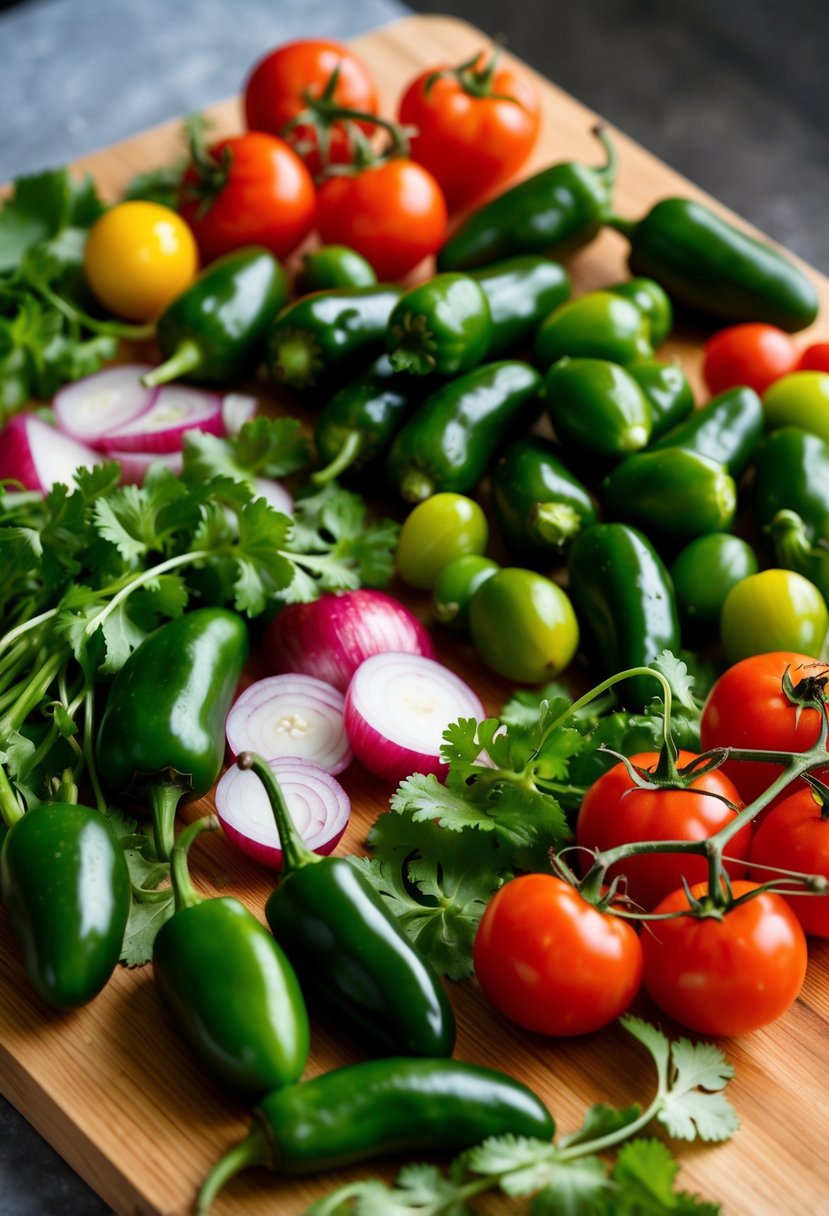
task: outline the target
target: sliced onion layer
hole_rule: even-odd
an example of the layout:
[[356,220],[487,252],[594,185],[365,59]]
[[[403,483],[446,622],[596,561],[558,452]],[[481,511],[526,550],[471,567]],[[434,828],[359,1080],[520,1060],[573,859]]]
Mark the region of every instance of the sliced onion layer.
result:
[[[337,780],[315,765],[297,758],[280,758],[269,761],[269,766],[279,782],[298,832],[307,846],[316,853],[326,855],[334,849],[345,831],[350,815],[350,800]],[[230,841],[244,854],[269,867],[279,869],[283,863],[280,842],[266,790],[254,772],[240,769],[234,765],[225,772],[216,789],[217,814]]]
[[93,446],[98,446],[113,430],[123,427],[150,409],[158,394],[159,389],[143,387],[140,377],[152,368],[147,364],[125,364],[108,368],[62,387],[54,397],[53,406],[59,428],[68,435]]
[[69,437],[34,414],[25,413],[13,416],[0,433],[0,480],[10,479],[19,482],[27,489],[48,493],[57,482],[72,487],[74,472],[80,467],[91,467],[102,460],[101,455],[85,445]]
[[301,674],[285,674],[262,679],[248,687],[237,699],[231,709],[226,722],[226,738],[234,757],[245,751],[257,752],[267,760],[288,755],[312,762],[330,774],[337,774],[347,767],[352,757],[343,719],[344,697],[338,690],[318,679]]
[[150,406],[139,415],[116,427],[112,427],[98,441],[107,450],[167,453],[180,451],[184,435],[191,430],[198,430],[221,437],[225,433],[222,412],[222,398],[217,394],[182,384],[169,384],[159,388]]
[[347,690],[345,702],[345,725],[354,753],[369,771],[396,784],[415,772],[445,776],[448,768],[440,759],[443,731],[458,718],[484,719],[485,713],[481,701],[471,688],[453,672],[431,658],[405,653],[386,653],[367,659],[356,671]]
[[257,496],[265,498],[271,507],[280,512],[291,515],[294,508],[294,501],[292,495],[281,483],[271,478],[255,477],[251,486]]
[[117,460],[121,466],[121,483],[142,485],[150,466],[154,463],[159,462],[163,464],[178,476],[183,468],[183,452],[161,453],[152,453],[110,450],[106,454],[106,460]]
[[259,400],[255,397],[247,394],[235,393],[228,393],[222,399],[222,416],[225,434],[229,436],[235,436],[246,422],[251,420],[255,415],[259,407]]

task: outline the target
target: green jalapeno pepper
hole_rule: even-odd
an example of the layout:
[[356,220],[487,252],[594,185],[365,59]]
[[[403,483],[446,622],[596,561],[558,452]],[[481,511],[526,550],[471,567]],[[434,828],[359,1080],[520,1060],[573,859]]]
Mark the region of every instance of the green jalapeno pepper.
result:
[[[650,664],[665,648],[676,652],[680,644],[680,633],[673,587],[667,570],[648,539],[639,530],[622,523],[599,523],[583,531],[570,548],[568,556],[569,590],[590,649],[598,664],[600,675],[605,677],[631,667]],[[654,696],[654,681],[643,676],[623,681],[620,693],[627,708],[640,709]]]
[[626,369],[642,390],[648,400],[652,423],[651,440],[655,440],[687,418],[694,409],[694,398],[691,385],[679,364],[661,362],[653,360],[645,360],[628,365]]
[[771,538],[777,564],[784,569],[795,571],[814,584],[827,601],[829,601],[829,544],[819,542],[814,544],[810,541],[806,524],[795,511],[784,509],[777,513],[766,527],[766,531]]
[[657,348],[668,336],[673,326],[673,310],[670,299],[664,289],[655,280],[640,276],[611,285],[607,290],[628,299],[636,305],[649,322],[651,344]]
[[739,478],[750,462],[763,433],[763,409],[758,395],[749,387],[736,387],[718,395],[704,406],[692,412],[685,420],[662,436],[651,446],[651,450],[662,450],[672,447],[680,447],[707,457],[725,466],[735,478]]
[[568,272],[558,263],[537,255],[524,254],[470,272],[470,276],[480,284],[488,300],[491,317],[491,336],[486,358],[493,359],[501,356],[533,333],[536,328],[552,311],[569,298],[572,287]]
[[467,623],[469,606],[473,597],[479,588],[500,569],[498,562],[475,553],[457,557],[441,569],[433,588],[433,606],[436,619],[442,624],[455,629],[464,629]]
[[497,1135],[512,1135],[549,1141],[555,1133],[554,1119],[540,1099],[525,1085],[499,1071],[458,1061],[391,1058],[349,1065],[267,1096],[257,1105],[254,1125],[249,1135],[216,1164],[203,1184],[198,1197],[197,1216],[206,1216],[219,1190],[241,1170],[260,1164],[287,1176],[316,1173],[381,1156],[400,1153],[455,1152]]
[[218,820],[209,818],[197,821],[180,834],[172,851],[171,872],[176,912],[159,930],[153,946],[153,973],[156,984],[191,1047],[217,1078],[235,1087],[259,1094],[297,1082],[307,1062],[310,1026],[295,971],[267,929],[237,900],[230,897],[204,899],[196,893],[188,873],[187,852],[198,834],[219,827]]
[[750,545],[739,537],[726,533],[714,532],[696,538],[677,555],[669,569],[675,592],[678,611],[682,624],[697,633],[718,631],[723,602],[733,585],[759,570],[757,559]]
[[475,280],[465,274],[440,274],[408,291],[396,304],[389,319],[387,334],[387,348],[391,364],[396,371],[417,374],[457,375],[474,367],[486,356],[491,340],[491,315],[486,294]]
[[780,510],[787,509],[796,512],[804,522],[809,540],[813,543],[829,540],[829,445],[817,436],[793,427],[784,427],[765,436],[756,450],[753,488],[755,524],[762,534]]
[[693,450],[679,447],[670,447],[657,451],[651,450],[634,454],[616,466],[602,481],[600,497],[608,518],[627,521],[646,530],[649,535],[689,539],[705,533],[723,531],[732,524],[736,510],[737,492],[734,480],[723,465]]
[[269,371],[278,382],[288,387],[301,390],[316,388],[324,384],[360,359],[367,362],[382,352],[389,317],[402,292],[393,285],[377,285],[372,287],[345,288],[312,294],[291,303],[278,314],[267,335],[266,360]]
[[184,292],[169,305],[157,321],[157,339],[165,361],[141,379],[146,386],[160,385],[183,375],[207,384],[223,384],[252,371],[263,350],[267,328],[287,298],[287,279],[281,264],[265,249],[250,247],[228,254],[211,263]]
[[629,263],[632,274],[651,277],[662,285],[674,301],[716,318],[732,322],[763,321],[793,333],[814,322],[818,309],[818,297],[809,279],[783,253],[745,233],[698,201],[682,198],[666,198],[656,203],[642,220],[635,223],[610,214],[606,222],[627,237],[631,244]]
[[314,432],[314,440],[320,459],[327,462],[325,467],[312,475],[312,481],[320,485],[340,476],[349,469],[358,470],[385,454],[396,434],[416,405],[429,391],[430,382],[424,378],[395,372],[387,355],[381,355],[371,366],[337,392],[321,410]]
[[115,793],[150,799],[156,848],[160,858],[170,857],[176,808],[183,796],[200,796],[210,789],[220,773],[225,751],[225,722],[248,652],[247,627],[238,615],[220,608],[200,608],[159,627],[138,646],[115,677],[102,715],[96,746],[97,766],[102,779]]
[[545,388],[547,412],[561,442],[587,454],[617,459],[646,446],[651,435],[652,421],[648,400],[644,392],[625,368],[607,360],[565,357],[557,361],[545,375]]
[[38,805],[10,825],[0,855],[0,888],[13,932],[21,945],[27,978],[40,997],[52,1006],[63,1010],[85,1004],[102,990],[118,962],[131,903],[131,887],[123,850],[104,814],[70,801]]
[[562,304],[539,326],[534,338],[534,360],[542,369],[546,369],[564,356],[602,359],[621,364],[628,364],[636,360],[653,358],[653,351],[650,341],[648,320],[634,303],[610,291],[595,291]]
[[526,363],[514,360],[484,364],[440,387],[423,402],[396,437],[389,454],[386,467],[388,477],[407,501],[418,502],[439,491],[467,492],[473,489],[511,427],[531,421],[539,408],[540,375]]
[[537,565],[548,563],[561,556],[566,547],[583,528],[597,522],[596,510],[589,492],[562,462],[558,446],[543,437],[532,436],[513,442],[504,452],[492,473],[492,504],[494,517],[501,535],[511,553],[522,561]]
[[574,162],[556,164],[521,182],[472,213],[445,244],[437,256],[439,271],[467,270],[487,265],[520,253],[547,253],[561,255],[573,252],[593,239],[602,226],[609,207],[616,174],[616,159],[611,140],[600,126],[593,131],[605,147],[606,165],[596,169]]
[[241,769],[251,768],[263,783],[269,797],[281,843],[283,862],[279,884],[267,901],[266,918],[275,937],[296,969],[305,992],[316,996],[371,1052],[429,1056],[451,1056],[455,1039],[455,1019],[445,991],[432,968],[412,944],[380,895],[346,859],[320,856],[308,850],[298,834],[277,781],[267,763],[252,753],[242,753],[236,760]]
[[355,250],[343,245],[330,245],[318,247],[306,253],[296,279],[297,294],[305,295],[315,292],[342,288],[375,286],[377,282],[375,271],[367,260]]

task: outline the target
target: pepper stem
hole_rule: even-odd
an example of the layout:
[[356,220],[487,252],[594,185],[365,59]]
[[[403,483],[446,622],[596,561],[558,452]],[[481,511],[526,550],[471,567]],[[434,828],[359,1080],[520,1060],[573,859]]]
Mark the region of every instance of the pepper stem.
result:
[[406,502],[418,503],[430,497],[435,491],[434,481],[423,471],[413,467],[407,471],[400,484],[400,494]]
[[311,481],[316,485],[324,485],[337,478],[340,474],[348,469],[360,455],[363,447],[363,437],[360,431],[350,429],[337,455],[323,468],[311,474]]
[[537,502],[530,510],[528,520],[530,531],[535,538],[545,544],[560,547],[580,533],[582,525],[582,517],[576,509],[568,504],[557,502]]
[[618,169],[618,162],[615,145],[603,123],[596,123],[591,132],[603,145],[606,156],[605,164],[594,171],[595,175],[601,178],[607,188],[615,185]]
[[308,849],[297,830],[280,786],[273,772],[265,760],[257,753],[246,751],[239,754],[236,761],[238,767],[242,770],[252,770],[264,786],[269,800],[278,832],[283,860],[282,872],[283,876],[308,864],[319,862],[322,858]]
[[324,369],[323,360],[318,343],[311,335],[300,329],[283,329],[273,336],[269,361],[273,375],[280,382],[297,389],[313,388]]
[[191,340],[184,340],[177,347],[173,354],[165,361],[141,377],[141,383],[146,387],[152,387],[169,382],[197,369],[203,360],[202,352],[197,344]]
[[184,790],[181,784],[168,781],[161,781],[153,784],[150,791],[150,799],[152,811],[153,833],[157,857],[161,860],[169,860],[175,843],[174,828],[175,815]]
[[170,865],[170,875],[174,895],[175,913],[203,902],[203,897],[198,894],[191,880],[188,867],[188,855],[193,842],[204,832],[218,830],[219,822],[215,816],[209,815],[193,822],[177,838],[171,852]]
[[247,1168],[258,1165],[269,1165],[272,1161],[272,1154],[269,1147],[264,1128],[256,1123],[247,1136],[224,1155],[210,1170],[199,1191],[196,1204],[195,1216],[208,1216],[212,1204],[218,1194],[231,1179]]

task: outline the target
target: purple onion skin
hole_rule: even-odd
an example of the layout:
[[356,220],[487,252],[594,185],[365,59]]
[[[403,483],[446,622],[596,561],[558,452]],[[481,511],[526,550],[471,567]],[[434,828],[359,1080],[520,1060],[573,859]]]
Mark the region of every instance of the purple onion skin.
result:
[[264,636],[264,652],[274,672],[299,672],[318,677],[345,693],[355,670],[364,660],[372,655],[394,651],[419,654],[429,658],[436,657],[433,644],[426,628],[403,604],[384,592],[367,589],[325,595],[312,603],[289,605],[272,620]]
[[[220,817],[223,830],[229,841],[241,852],[253,860],[273,870],[280,870],[282,866],[283,854],[281,850],[260,843],[252,839]],[[335,849],[348,827],[347,822],[339,832],[326,842],[314,848],[314,852],[323,856],[329,855]]]
[[439,756],[421,752],[393,743],[373,727],[354,707],[351,700],[347,698],[345,712],[346,729],[354,754],[367,770],[390,784],[397,785],[414,773],[435,775],[440,781],[444,780],[448,772],[448,766],[442,762]]

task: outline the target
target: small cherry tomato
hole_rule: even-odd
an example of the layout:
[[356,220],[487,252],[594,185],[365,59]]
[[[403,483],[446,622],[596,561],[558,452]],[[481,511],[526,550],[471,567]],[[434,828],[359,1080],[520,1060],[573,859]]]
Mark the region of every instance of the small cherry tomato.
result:
[[[690,914],[651,923],[641,935],[644,966],[643,985],[658,1007],[680,1024],[701,1034],[722,1037],[749,1033],[779,1018],[799,994],[806,973],[807,947],[802,927],[785,901],[779,896],[765,891],[717,915],[698,917]],[[685,890],[672,891],[654,910],[654,915],[691,909]],[[756,883],[738,880],[731,887],[735,899],[758,887]],[[707,882],[692,886],[692,896],[701,900],[708,892]]]
[[763,408],[767,430],[785,427],[795,427],[817,436],[829,444],[829,372],[813,370],[799,370],[789,374],[774,383],[763,395]]
[[526,1029],[551,1036],[580,1035],[602,1028],[626,1010],[639,989],[642,971],[642,952],[638,936],[627,920],[589,904],[573,886],[550,874],[531,874],[512,879],[497,892],[487,906],[477,930],[474,945],[475,973],[488,1000],[507,1018]]
[[521,568],[504,568],[482,584],[471,600],[468,619],[470,637],[477,652],[492,669],[507,679],[523,683],[537,684],[553,678],[567,667],[575,655],[579,641],[579,626],[571,603],[567,595],[556,583],[536,572]]
[[[736,813],[726,803],[742,808],[742,800],[734,784],[719,768],[698,775],[687,789],[644,789],[635,784],[621,761],[589,786],[579,812],[576,831],[577,845],[587,850],[607,850],[623,844],[652,840],[702,841],[732,821]],[[682,885],[683,878],[689,883],[705,881],[709,864],[704,856],[660,853],[634,856],[608,869],[608,880],[624,874],[626,895],[643,909],[651,910],[660,900]],[[747,824],[729,842],[727,870],[732,877],[744,879],[752,829]],[[659,760],[658,753],[651,752],[630,756],[632,765],[652,772]],[[694,759],[694,753],[680,751],[677,764],[684,767]],[[590,860],[585,854],[583,869],[589,868]]]
[[794,650],[804,653],[819,653],[829,628],[829,611],[823,596],[814,584],[794,570],[768,569],[742,579],[729,590],[723,602],[720,620],[720,635],[727,661],[734,663],[751,655],[778,650]]
[[[308,107],[306,97],[319,98],[324,92],[336,70],[337,76],[330,100],[339,106],[375,115],[378,108],[377,91],[368,69],[352,51],[338,42],[322,39],[303,39],[279,46],[261,58],[253,67],[244,85],[243,98],[247,128],[281,136],[301,155],[312,175],[316,176],[322,167],[317,132],[312,125],[301,124],[286,131],[286,126]],[[330,130],[331,142],[328,159],[335,163],[348,163],[351,158],[351,143],[342,125],[334,124]],[[367,132],[372,129],[370,124],[360,124]]]
[[399,104],[399,121],[418,130],[411,140],[411,156],[435,176],[452,210],[466,204],[484,191],[493,188],[514,174],[529,156],[537,136],[540,118],[539,95],[527,76],[508,67],[497,67],[498,51],[487,60],[484,51],[472,61],[455,68],[438,67],[421,73],[406,89]]
[[362,254],[372,266],[381,281],[395,280],[405,275],[426,257],[436,252],[444,240],[446,228],[446,204],[438,184],[428,170],[402,156],[370,166],[354,174],[337,175],[324,182],[317,195],[317,227],[322,241],[327,244],[345,244]]
[[269,134],[250,132],[243,135],[220,140],[207,149],[206,157],[192,163],[185,173],[179,210],[193,229],[204,260],[211,261],[228,252],[247,245],[263,246],[279,258],[284,258],[308,235],[314,222],[315,199],[313,182],[306,167],[286,142]]
[[829,372],[829,342],[820,342],[811,345],[804,350],[797,363],[795,370],[811,370]]
[[743,385],[750,387],[760,394],[777,379],[793,370],[797,361],[797,350],[791,336],[773,325],[756,322],[750,322],[732,326],[718,332],[704,344],[704,377],[711,394],[716,395],[730,388]]
[[93,225],[88,235],[84,252],[84,273],[90,288],[98,301],[117,316],[138,322],[154,320],[194,280],[199,268],[199,252],[193,233],[185,221],[169,208],[152,202],[128,201],[112,206]]
[[456,558],[466,555],[484,553],[488,539],[488,525],[483,510],[475,501],[457,493],[445,492],[433,495],[416,506],[408,515],[401,528],[396,551],[396,567],[400,576],[408,585],[421,590],[431,590],[442,569]]
[[[763,821],[756,833],[750,849],[750,861],[772,869],[751,869],[751,877],[759,884],[775,878],[773,869],[782,869],[801,873],[822,875],[829,880],[829,822],[820,800],[807,786],[783,799]],[[783,895],[807,934],[829,937],[829,895],[803,894]]]

